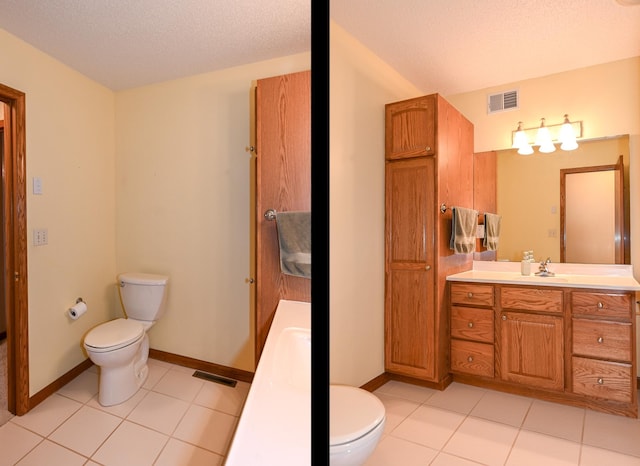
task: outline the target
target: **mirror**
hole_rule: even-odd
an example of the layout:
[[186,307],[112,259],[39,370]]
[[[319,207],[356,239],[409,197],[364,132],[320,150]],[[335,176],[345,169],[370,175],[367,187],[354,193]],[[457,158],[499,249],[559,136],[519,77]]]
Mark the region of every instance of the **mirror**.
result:
[[[535,260],[539,261],[550,257],[552,262],[561,262],[561,236],[564,230],[561,226],[561,170],[616,164],[621,155],[624,167],[624,188],[623,213],[627,232],[624,239],[625,245],[624,263],[630,263],[628,236],[629,213],[629,135],[586,141],[578,141],[580,145],[577,150],[566,152],[559,149],[552,153],[544,154],[535,151],[533,155],[526,156],[518,155],[516,149],[496,150],[496,211],[502,216],[500,240],[495,260],[521,261],[523,251],[533,250]],[[589,238],[590,232],[580,231],[581,238]]]

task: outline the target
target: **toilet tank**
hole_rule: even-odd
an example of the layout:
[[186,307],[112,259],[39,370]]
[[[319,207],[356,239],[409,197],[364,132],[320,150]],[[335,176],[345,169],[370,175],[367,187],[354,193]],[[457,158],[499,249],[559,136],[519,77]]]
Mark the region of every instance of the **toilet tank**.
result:
[[166,298],[166,290],[168,282],[168,276],[142,273],[123,273],[118,276],[120,295],[125,312],[128,318],[143,321],[155,321],[161,318],[165,310]]

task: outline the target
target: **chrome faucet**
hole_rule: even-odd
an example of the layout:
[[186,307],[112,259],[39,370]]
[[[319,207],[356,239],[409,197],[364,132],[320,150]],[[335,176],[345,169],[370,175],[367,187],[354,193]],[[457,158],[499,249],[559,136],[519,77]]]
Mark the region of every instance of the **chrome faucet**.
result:
[[541,261],[539,267],[539,272],[536,273],[536,275],[541,276],[554,276],[554,273],[549,270],[549,265],[551,262],[551,260],[549,256],[545,261]]

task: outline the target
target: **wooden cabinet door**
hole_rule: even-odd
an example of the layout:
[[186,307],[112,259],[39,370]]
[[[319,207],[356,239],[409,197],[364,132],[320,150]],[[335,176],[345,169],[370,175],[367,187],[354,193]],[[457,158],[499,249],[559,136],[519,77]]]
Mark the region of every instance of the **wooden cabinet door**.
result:
[[277,221],[268,221],[264,216],[265,210],[274,209],[278,212],[311,210],[311,156],[310,97],[310,70],[291,74],[258,80],[256,94],[256,229],[255,362],[257,366],[276,309],[280,299],[310,302],[311,294],[311,279],[281,274],[279,258],[279,246],[277,234]]
[[435,203],[434,172],[436,164],[431,156],[419,158],[386,162],[386,233],[385,354],[385,366],[388,371],[426,379],[433,379],[435,375],[435,358],[436,346],[434,330],[435,324],[435,287],[434,252],[435,230],[434,225]]
[[389,160],[435,154],[436,149],[435,132],[436,99],[434,94],[385,105],[386,122],[385,147],[386,158]]
[[562,317],[518,312],[501,312],[501,341],[500,359],[501,367],[501,376],[503,380],[520,383],[546,389],[562,390],[564,386],[564,368],[563,321]]

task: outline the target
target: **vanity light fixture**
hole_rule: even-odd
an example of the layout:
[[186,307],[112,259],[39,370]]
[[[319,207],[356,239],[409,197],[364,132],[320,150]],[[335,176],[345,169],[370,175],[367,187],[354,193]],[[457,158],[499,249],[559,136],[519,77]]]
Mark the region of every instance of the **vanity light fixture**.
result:
[[556,151],[555,143],[559,143],[562,150],[566,151],[575,150],[578,146],[576,139],[582,136],[582,121],[571,122],[565,113],[563,124],[546,125],[545,118],[542,118],[540,126],[536,128],[522,128],[522,122],[519,122],[516,130],[512,132],[512,138],[513,142],[512,147],[518,149],[518,153],[522,155],[529,155],[533,153],[532,145],[539,147],[539,152],[544,153],[550,153]]

